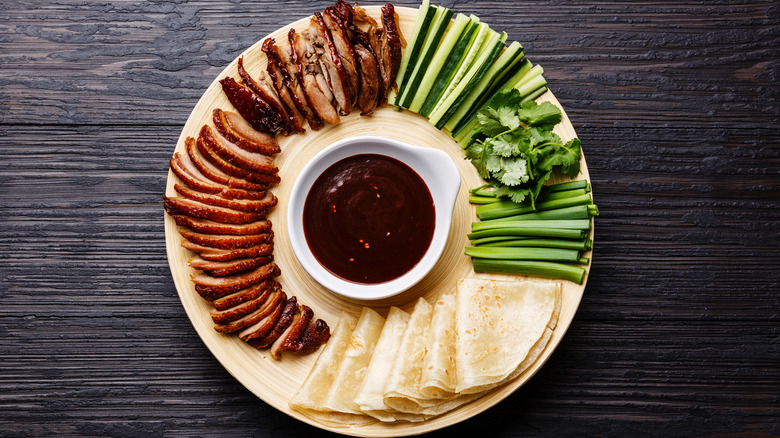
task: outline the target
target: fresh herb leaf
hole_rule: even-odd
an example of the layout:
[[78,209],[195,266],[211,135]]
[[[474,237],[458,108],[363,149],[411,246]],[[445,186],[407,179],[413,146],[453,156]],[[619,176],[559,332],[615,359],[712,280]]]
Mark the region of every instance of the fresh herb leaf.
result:
[[549,102],[543,102],[539,104],[532,100],[521,103],[518,115],[519,119],[528,126],[545,127],[550,129],[562,121],[562,114],[560,108]]
[[519,90],[513,89],[496,94],[477,114],[478,134],[466,149],[466,158],[470,160],[482,178],[494,187],[495,196],[509,198],[518,203],[529,202],[533,207],[545,181],[549,179],[555,168],[573,179],[579,173],[580,145],[578,138],[566,143],[553,131],[553,127],[562,121],[562,111],[549,101],[539,104],[534,101],[520,102]]

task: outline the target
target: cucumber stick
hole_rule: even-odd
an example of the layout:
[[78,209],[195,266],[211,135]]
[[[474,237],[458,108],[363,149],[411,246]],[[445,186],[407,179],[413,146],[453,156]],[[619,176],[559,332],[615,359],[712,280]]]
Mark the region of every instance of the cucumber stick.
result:
[[435,104],[427,117],[436,112],[457,86],[462,79],[476,60],[481,52],[488,37],[492,35],[497,34],[486,24],[480,22],[466,52],[464,57],[448,84]]
[[408,106],[409,110],[419,114],[428,96],[434,87],[434,83],[437,79],[440,73],[453,52],[456,45],[466,29],[472,20],[464,14],[458,14],[453,21],[439,47],[435,50],[435,54],[427,65],[428,66],[419,84],[415,89],[413,98]]
[[463,63],[466,53],[473,42],[473,38],[480,27],[480,23],[475,21],[473,17],[469,17],[470,22],[452,50],[440,72],[431,91],[429,92],[419,113],[426,117],[428,116],[444,92],[451,82],[457,71]]
[[468,114],[480,97],[491,85],[491,84],[507,70],[511,70],[523,57],[523,48],[519,42],[515,41],[510,44],[490,66],[484,75],[465,97],[462,104],[461,104],[443,127],[451,132],[455,132],[455,129]]
[[398,93],[403,91],[404,85],[416,64],[416,60],[434,15],[436,11],[435,7],[431,6],[429,0],[422,0],[413,32],[406,49],[403,54],[396,79],[398,90],[396,91],[394,86],[388,95],[388,102],[392,103],[397,105]]
[[[535,93],[534,99],[546,91],[546,81],[543,77],[543,68],[539,65],[532,65],[529,63],[522,68],[509,80],[505,86],[497,91],[494,95],[500,92],[514,88],[517,88],[523,98],[527,98],[530,93]],[[479,110],[490,102],[490,98],[473,113],[470,120],[464,125],[458,128],[453,134],[456,141],[462,148],[466,148],[475,134],[475,130],[479,123],[476,114]]]
[[432,22],[429,28],[412,74],[408,78],[406,85],[402,93],[399,93],[398,104],[405,108],[409,107],[418,89],[424,75],[429,66],[450,23],[453,15],[453,11],[443,7],[435,6],[436,11]]
[[523,58],[520,64],[516,70],[512,72],[510,76],[482,96],[465,120],[452,132],[454,137],[459,144],[475,129],[478,124],[477,114],[493,96],[502,91],[511,89],[513,84],[515,83],[529,72],[533,66],[527,58]]
[[429,122],[435,125],[438,129],[442,129],[444,125],[455,112],[471,90],[481,79],[501,52],[505,47],[506,33],[498,34],[493,31],[494,35],[490,35],[480,56],[474,63],[469,70],[456,87],[439,107],[439,109],[434,111],[429,118]]

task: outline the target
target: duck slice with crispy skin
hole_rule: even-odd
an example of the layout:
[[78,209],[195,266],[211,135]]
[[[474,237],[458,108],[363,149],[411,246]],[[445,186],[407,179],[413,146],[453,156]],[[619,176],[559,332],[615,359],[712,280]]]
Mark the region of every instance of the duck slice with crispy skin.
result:
[[406,45],[398,26],[398,17],[392,4],[386,3],[381,9],[384,32],[382,57],[384,62],[386,62],[385,83],[387,90],[394,86],[396,76],[400,67],[402,52],[402,47]]
[[179,184],[174,184],[174,190],[185,198],[207,204],[221,207],[225,207],[248,212],[264,212],[277,204],[278,200],[274,194],[268,191],[262,199],[237,199],[225,198],[218,195],[214,195],[200,192]]
[[213,112],[212,120],[217,130],[221,135],[241,148],[250,152],[261,153],[267,155],[274,155],[282,151],[275,136],[255,130],[237,113],[216,108]]
[[278,277],[281,273],[279,268],[274,261],[252,271],[229,277],[212,277],[204,273],[196,274],[191,277],[197,292],[204,298],[208,300],[213,300],[245,288],[259,283],[266,279]]
[[203,259],[212,261],[225,262],[238,259],[265,256],[271,255],[273,251],[273,243],[265,243],[246,248],[240,248],[225,250],[201,245],[185,240],[181,242],[181,246],[197,254]]
[[267,290],[276,290],[282,286],[274,279],[269,279],[257,284],[209,302],[216,311],[221,311],[226,310],[261,296]]
[[233,105],[241,116],[253,127],[257,130],[271,134],[284,133],[286,121],[282,115],[274,110],[268,103],[255,94],[252,90],[236,81],[231,77],[225,77],[219,81],[223,91],[232,105]]
[[164,196],[163,199],[163,206],[166,212],[170,215],[186,215],[192,217],[232,224],[246,224],[262,220],[267,218],[267,211],[261,212],[249,212],[211,205],[185,198]]
[[228,199],[242,199],[255,200],[264,198],[267,192],[265,190],[261,191],[250,191],[241,189],[231,188],[219,183],[215,182],[204,175],[200,171],[194,164],[186,153],[176,152],[172,157],[169,165],[173,173],[187,186],[199,192],[222,197]]
[[317,319],[309,325],[301,338],[285,346],[286,349],[298,354],[309,354],[314,352],[323,344],[329,340],[331,333],[328,325],[323,319]]
[[[238,320],[254,312],[264,305],[273,291],[270,286],[267,286],[258,297],[252,299],[224,310],[210,310],[209,314],[215,324],[225,325]],[[267,285],[267,281],[260,284],[263,285]]]
[[255,269],[274,260],[272,255],[250,258],[242,258],[224,262],[210,261],[198,256],[188,261],[188,264],[195,269],[201,270],[213,277],[223,277],[233,275]]
[[361,86],[357,103],[362,115],[371,115],[382,98],[382,84],[380,63],[371,43],[369,33],[363,31],[358,27],[353,25],[351,31],[353,46],[358,55],[361,78]]
[[211,150],[212,150],[223,159],[233,165],[256,173],[275,174],[278,170],[274,163],[273,157],[259,153],[247,151],[239,147],[224,137],[217,131],[213,129],[208,125],[202,125],[199,135],[199,138],[207,144]]
[[255,183],[242,178],[236,177],[225,172],[223,170],[211,163],[210,158],[205,155],[201,152],[196,140],[190,136],[185,139],[185,148],[188,156],[193,165],[207,178],[213,181],[224,185],[229,188],[241,189],[249,191],[256,191],[265,193],[270,183]]
[[244,224],[229,224],[181,215],[171,215],[177,225],[187,228],[197,232],[211,234],[249,235],[266,233],[270,231],[272,227],[271,221],[266,219]]
[[238,333],[239,338],[250,344],[268,335],[279,322],[286,308],[287,300],[286,294],[280,290],[280,294],[279,299],[275,300],[274,306],[271,312],[264,317],[258,320],[253,324],[245,327],[240,331]]
[[276,323],[270,331],[263,335],[258,337],[247,338],[243,339],[252,346],[259,349],[267,348],[269,346],[281,336],[293,322],[295,316],[299,311],[297,300],[296,296],[291,296],[287,301],[279,318]]
[[275,111],[280,114],[283,124],[282,134],[287,135],[302,132],[302,128],[294,117],[288,113],[277,96],[276,92],[263,81],[256,81],[248,72],[244,67],[243,56],[238,58],[237,66],[237,70],[243,84],[269,105]]
[[[240,167],[228,161],[215,150],[217,146],[212,137],[206,137],[199,135],[195,143],[200,154],[206,160],[215,167],[234,178],[241,179],[258,184],[275,184],[281,181],[277,173],[261,173]],[[201,134],[207,131],[201,129]]]
[[265,234],[245,235],[226,235],[197,233],[187,229],[182,229],[178,232],[188,241],[195,244],[216,249],[225,249],[227,250],[253,247],[261,244],[265,244],[273,242],[274,234],[272,230]]
[[277,91],[287,102],[291,101],[298,112],[305,117],[309,125],[312,129],[317,130],[323,126],[323,122],[311,107],[307,96],[299,79],[297,67],[293,59],[292,51],[288,48],[282,49],[276,45],[274,38],[269,38],[262,43],[261,50],[268,56],[268,63],[267,70]]
[[279,313],[279,308],[284,306],[286,297],[285,293],[281,289],[273,291],[260,308],[249,314],[226,324],[219,324],[215,325],[215,331],[222,333],[234,333],[251,326],[269,317],[279,317],[274,315]]
[[313,310],[309,307],[299,303],[297,311],[294,315],[292,322],[272,344],[270,348],[271,356],[275,359],[280,360],[286,345],[294,345],[294,342],[302,337],[313,316]]
[[346,27],[340,18],[329,7],[324,10],[322,14],[323,21],[330,33],[334,47],[342,63],[346,77],[347,87],[351,100],[352,105],[356,105],[360,81],[360,77],[357,64],[357,56],[353,47],[349,40]]
[[303,89],[309,105],[324,122],[330,124],[338,124],[340,120],[338,113],[332,103],[333,96],[319,62],[319,55],[311,43],[294,29],[290,29],[288,37],[292,51],[292,58],[296,64],[298,82],[303,85]]
[[301,33],[314,46],[323,75],[333,96],[334,105],[341,116],[349,115],[351,111],[352,101],[349,88],[349,79],[344,65],[333,40],[331,33],[327,26],[321,13],[316,11],[314,15],[310,20],[309,27]]

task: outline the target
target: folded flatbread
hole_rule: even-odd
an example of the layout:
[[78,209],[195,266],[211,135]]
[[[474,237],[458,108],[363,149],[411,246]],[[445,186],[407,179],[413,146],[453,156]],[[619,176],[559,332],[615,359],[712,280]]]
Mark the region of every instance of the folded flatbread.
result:
[[364,307],[350,338],[340,364],[323,405],[324,410],[357,414],[362,414],[359,407],[354,400],[362,384],[385,321],[383,317],[368,307]]
[[489,279],[466,278],[459,281],[456,293],[456,324],[457,334],[456,357],[457,380],[456,391],[463,394],[484,392],[516,377],[534,362],[544,349],[557,322],[560,306],[562,285],[560,281],[533,280],[509,281]]
[[373,417],[386,422],[399,420],[414,421],[423,421],[425,417],[418,415],[401,413],[393,410],[384,404],[384,392],[394,361],[398,354],[410,317],[409,313],[397,307],[391,307],[387,316],[359,391],[355,397],[354,402],[362,412]]
[[377,421],[365,415],[331,410],[324,407],[324,403],[327,399],[352,337],[352,333],[357,324],[357,318],[343,312],[330,338],[325,345],[300,389],[295,394],[289,403],[290,407],[325,424],[334,426],[365,425]]
[[420,394],[424,397],[430,399],[443,399],[452,397],[455,392],[456,381],[455,354],[456,331],[455,316],[455,298],[454,293],[448,293],[440,296],[433,305],[433,312],[428,340],[427,351],[422,368],[420,386]]

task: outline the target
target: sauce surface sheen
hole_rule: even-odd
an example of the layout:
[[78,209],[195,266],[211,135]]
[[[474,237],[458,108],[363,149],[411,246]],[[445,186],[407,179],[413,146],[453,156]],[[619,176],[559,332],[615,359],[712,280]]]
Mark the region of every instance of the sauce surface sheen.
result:
[[345,158],[333,164],[317,178],[306,197],[303,214],[303,227],[306,241],[314,256],[323,267],[340,278],[357,283],[374,284],[394,280],[412,269],[423,257],[431,243],[435,226],[435,212],[433,199],[427,186],[420,176],[406,164],[394,158],[376,154],[362,154]]

